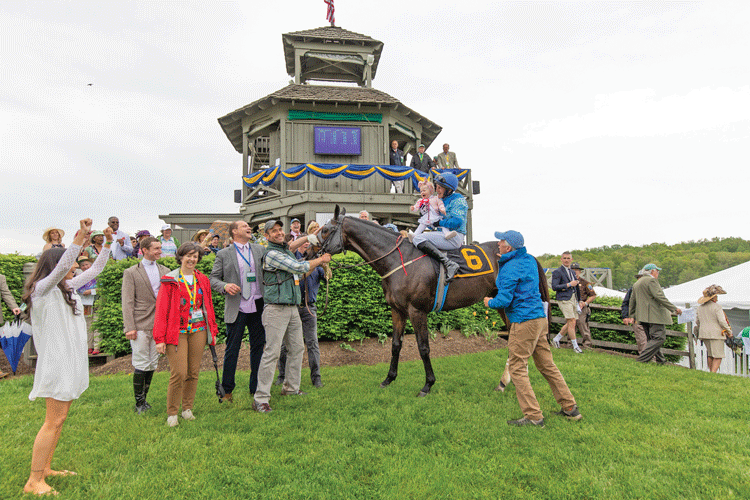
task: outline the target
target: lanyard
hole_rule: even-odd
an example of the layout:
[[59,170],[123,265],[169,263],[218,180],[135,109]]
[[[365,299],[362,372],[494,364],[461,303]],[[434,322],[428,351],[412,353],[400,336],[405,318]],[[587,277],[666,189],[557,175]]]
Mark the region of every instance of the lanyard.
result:
[[234,246],[238,255],[247,263],[249,269],[253,271],[253,267],[249,260],[246,258],[240,250],[240,249],[235,242],[234,245]]
[[193,281],[192,292],[190,287],[181,272],[178,281],[184,284],[187,290],[190,300],[191,308],[195,306],[195,302],[197,290],[197,279],[195,275],[193,275]]

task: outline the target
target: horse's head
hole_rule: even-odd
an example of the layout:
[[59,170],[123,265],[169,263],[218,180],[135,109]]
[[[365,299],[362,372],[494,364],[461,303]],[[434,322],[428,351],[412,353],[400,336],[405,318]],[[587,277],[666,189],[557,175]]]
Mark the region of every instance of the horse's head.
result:
[[342,226],[346,212],[345,208],[341,209],[336,205],[333,219],[326,223],[317,234],[319,244],[315,246],[311,246],[309,251],[314,253],[317,257],[327,252],[332,255],[346,251],[344,250],[344,238]]

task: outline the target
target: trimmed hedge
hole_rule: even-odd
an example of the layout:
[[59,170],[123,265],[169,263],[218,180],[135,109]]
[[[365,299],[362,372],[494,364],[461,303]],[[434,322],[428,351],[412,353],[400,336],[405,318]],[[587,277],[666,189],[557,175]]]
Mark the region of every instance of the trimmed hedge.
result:
[[[360,265],[364,260],[352,251],[344,255],[334,255],[332,265],[333,277],[328,284],[322,283],[318,295],[318,334],[321,339],[351,342],[370,337],[377,337],[382,341],[392,334],[392,322],[390,308],[386,303],[379,276],[369,265]],[[130,352],[129,341],[124,337],[121,304],[122,277],[124,270],[138,263],[134,258],[121,261],[110,261],[98,278],[98,298],[95,306],[96,320],[93,325],[100,333],[102,350],[119,356]],[[431,332],[459,330],[465,335],[481,334],[491,338],[505,326],[496,310],[486,309],[481,302],[467,308],[428,314],[428,327]],[[0,255],[0,272],[6,276],[10,288],[19,303],[24,281],[22,270],[24,262],[35,262],[35,257],[15,255]],[[598,340],[634,344],[635,340],[631,332],[591,328],[592,337]],[[225,334],[223,295],[214,293],[212,296],[220,333],[218,343],[224,342]],[[622,324],[619,313],[615,311],[592,310],[591,322]],[[212,254],[203,258],[196,268],[209,276],[216,256]],[[663,347],[680,350],[685,348],[686,338],[668,337]],[[621,306],[621,299],[606,297],[596,297],[595,304]],[[171,257],[158,261],[172,270],[178,267],[176,260]],[[678,325],[675,318],[672,329],[685,332],[684,325]],[[3,303],[3,314],[7,321],[12,315]],[[552,316],[562,316],[558,308],[553,305]],[[411,323],[407,322],[406,333],[414,333]],[[552,333],[559,331],[561,325],[552,324]],[[329,305],[323,314],[327,295]],[[678,356],[667,356],[673,362]]]
[[[23,265],[28,262],[36,262],[36,258],[32,256],[27,256],[15,254],[0,254],[0,274],[3,274],[6,278],[8,286],[17,304],[21,306],[21,298],[25,281],[23,273]],[[4,301],[0,300],[2,304],[2,315],[5,321],[11,321],[14,317],[11,311],[7,306]]]
[[[98,298],[95,304],[95,320],[92,327],[100,333],[100,349],[104,352],[113,353],[118,356],[130,353],[130,344],[124,335],[121,300],[122,277],[125,269],[137,264],[137,260],[132,258],[119,261],[110,260],[105,268],[97,279],[97,292]],[[224,342],[225,335],[224,312],[224,297],[220,294],[212,293],[213,302],[220,334],[216,341],[220,343]],[[197,266],[198,270],[208,276],[213,266],[215,255],[211,254],[203,257]],[[175,258],[169,257],[158,260],[159,263],[171,269],[175,269],[179,267]]]

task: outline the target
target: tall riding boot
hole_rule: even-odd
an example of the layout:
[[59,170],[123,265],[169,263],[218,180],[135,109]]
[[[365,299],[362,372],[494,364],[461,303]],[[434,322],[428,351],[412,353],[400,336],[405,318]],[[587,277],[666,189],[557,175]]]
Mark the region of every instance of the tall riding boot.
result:
[[446,281],[448,282],[452,281],[456,273],[459,269],[459,265],[448,258],[446,253],[440,251],[431,241],[428,240],[418,243],[417,248],[428,255],[437,260],[445,267],[446,273]]
[[144,404],[145,400],[144,390],[145,382],[145,372],[140,370],[136,369],[133,375],[133,384],[135,400],[136,403],[135,410],[139,415],[146,411]]
[[143,400],[144,406],[146,410],[151,410],[151,405],[146,401],[147,397],[150,387],[154,372],[155,371],[145,371],[144,373],[145,377],[143,395]]

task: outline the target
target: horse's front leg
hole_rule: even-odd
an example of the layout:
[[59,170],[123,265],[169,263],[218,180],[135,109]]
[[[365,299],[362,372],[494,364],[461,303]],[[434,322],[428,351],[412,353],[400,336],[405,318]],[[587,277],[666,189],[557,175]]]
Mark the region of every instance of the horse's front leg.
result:
[[423,397],[429,394],[432,387],[436,379],[431,364],[430,356],[429,335],[427,321],[427,313],[410,306],[409,309],[409,317],[415,330],[415,334],[420,355],[424,366],[426,379],[425,384],[417,396]]
[[391,311],[392,313],[393,332],[392,339],[392,356],[389,371],[385,380],[380,385],[381,389],[387,386],[397,377],[399,358],[402,346],[403,336],[405,328],[406,316],[401,312],[392,307]]

